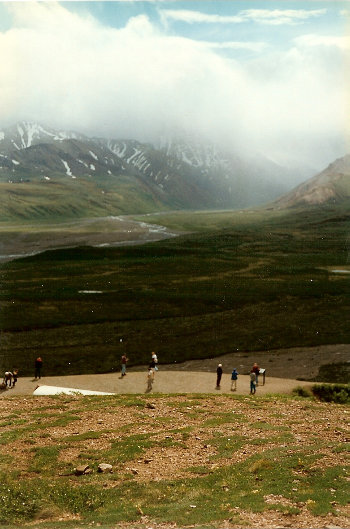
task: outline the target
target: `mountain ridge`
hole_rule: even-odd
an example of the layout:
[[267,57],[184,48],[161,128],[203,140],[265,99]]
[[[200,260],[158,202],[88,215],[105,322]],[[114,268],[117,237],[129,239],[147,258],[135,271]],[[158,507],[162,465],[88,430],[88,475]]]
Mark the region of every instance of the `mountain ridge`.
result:
[[[24,121],[0,131],[0,184],[3,196],[0,202],[0,218],[29,218],[33,216],[71,216],[140,213],[171,209],[234,209],[258,206],[275,200],[290,190],[285,180],[288,170],[260,155],[246,159],[217,145],[186,135],[160,139],[157,145],[132,139],[96,138],[70,131],[61,131],[30,122]],[[62,207],[57,207],[55,196],[62,201]],[[26,184],[19,189],[17,184]]]
[[346,200],[350,200],[350,154],[337,159],[331,163],[322,171],[298,186],[278,199],[275,204],[281,207],[291,207],[303,205],[306,206],[319,206],[328,203],[338,203]]

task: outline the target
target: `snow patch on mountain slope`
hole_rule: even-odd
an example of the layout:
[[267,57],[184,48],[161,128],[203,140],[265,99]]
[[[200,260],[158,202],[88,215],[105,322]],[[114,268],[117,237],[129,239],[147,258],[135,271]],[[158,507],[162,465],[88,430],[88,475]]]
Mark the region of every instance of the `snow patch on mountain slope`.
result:
[[127,160],[126,159],[127,163],[129,163],[136,157],[140,154],[141,154],[142,151],[136,148],[133,148],[134,152],[134,154],[132,154]]
[[96,154],[94,154],[90,149],[89,151],[90,155],[97,161],[98,161],[98,158]]
[[62,162],[66,170],[66,174],[69,176],[73,176],[73,175],[70,168],[68,164],[65,160],[61,159]]

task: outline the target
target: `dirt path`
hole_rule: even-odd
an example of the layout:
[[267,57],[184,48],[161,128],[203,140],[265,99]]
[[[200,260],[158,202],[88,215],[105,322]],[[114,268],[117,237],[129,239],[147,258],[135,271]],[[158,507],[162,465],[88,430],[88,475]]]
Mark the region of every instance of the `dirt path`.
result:
[[[130,394],[147,393],[147,371],[133,371],[129,370],[126,376],[122,378],[119,373],[115,373],[92,375],[79,375],[44,377],[38,380],[28,377],[19,378],[17,385],[13,389],[9,389],[1,393],[0,397],[6,397],[18,395],[31,395],[38,385],[45,385],[110,392],[118,394]],[[156,374],[151,393],[231,393],[231,382],[229,373],[223,375],[220,389],[216,389],[216,373],[170,371],[166,371],[161,368]],[[257,389],[257,396],[269,393],[290,393],[297,386],[312,386],[311,382],[300,382],[295,380],[267,377],[264,386],[260,383]],[[236,394],[248,394],[250,389],[249,376],[240,374]]]
[[[314,382],[307,381],[318,375],[320,365],[350,361],[350,347],[347,343],[307,348],[294,348],[250,353],[244,352],[233,352],[219,357],[164,365],[160,364],[160,369],[156,374],[152,392],[161,393],[231,393],[230,374],[234,366],[238,369],[239,376],[237,394],[248,394],[250,386],[248,373],[254,361],[266,370],[266,384],[258,386],[257,395],[263,395],[267,393],[290,393],[297,386],[310,387]],[[119,373],[55,376],[44,377],[39,381],[29,377],[19,377],[16,388],[0,392],[0,398],[15,395],[31,395],[38,384],[110,392],[118,394],[137,393],[145,393],[147,386],[146,376],[147,372],[146,366],[135,366],[128,369],[127,376],[122,379]],[[220,390],[215,389],[216,377],[216,368],[218,363],[222,363],[224,372]]]

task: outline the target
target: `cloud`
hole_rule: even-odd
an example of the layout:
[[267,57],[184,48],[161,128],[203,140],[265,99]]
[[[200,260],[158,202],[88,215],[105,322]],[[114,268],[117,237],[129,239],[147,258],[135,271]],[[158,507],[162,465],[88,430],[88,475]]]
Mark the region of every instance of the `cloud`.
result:
[[261,9],[252,9],[241,11],[240,14],[245,20],[253,21],[261,24],[276,25],[290,24],[289,25],[299,24],[311,18],[322,16],[327,13],[327,9],[309,10],[299,10],[277,9],[273,10]]
[[[309,36],[295,40],[286,52],[265,47],[263,42],[202,42],[167,34],[155,27],[146,15],[134,17],[121,29],[107,28],[91,17],[73,14],[61,4],[50,2],[29,2],[9,5],[15,21],[14,28],[0,34],[0,45],[2,61],[0,72],[0,122],[2,127],[22,119],[38,121],[49,126],[75,130],[96,136],[129,137],[145,141],[156,140],[160,134],[186,129],[222,143],[234,152],[253,152],[257,150],[280,159],[301,156],[310,163],[328,163],[336,151],[339,156],[339,142],[331,153],[324,146],[343,138],[348,126],[344,109],[347,92],[343,77],[342,62],[345,51],[341,44],[325,54],[323,42]],[[233,48],[264,49],[264,53],[247,62],[221,56],[217,50],[225,46]]]
[[350,50],[350,36],[332,36],[322,35],[308,34],[294,39],[295,44],[300,47],[333,47],[337,48],[341,50]]
[[172,21],[183,22],[191,24],[197,23],[220,24],[237,24],[249,22],[255,22],[260,24],[275,25],[281,25],[288,24],[290,25],[299,24],[311,18],[322,16],[326,14],[327,9],[309,10],[295,10],[277,9],[273,10],[265,9],[252,9],[240,11],[237,15],[233,16],[212,14],[206,14],[198,11],[184,10],[176,10],[164,9],[160,11],[163,21]]
[[163,9],[159,11],[162,19],[166,21],[170,20],[179,22],[183,22],[191,24],[196,23],[208,23],[217,24],[240,23],[244,21],[243,17],[237,16],[225,16],[214,14],[206,14],[198,11],[186,10],[177,10]]
[[201,44],[206,47],[210,48],[214,50],[216,49],[221,50],[227,49],[234,50],[247,50],[255,52],[261,52],[270,46],[265,42],[260,42],[258,41],[254,42],[244,41],[246,42],[238,41],[231,41],[217,42],[201,41]]

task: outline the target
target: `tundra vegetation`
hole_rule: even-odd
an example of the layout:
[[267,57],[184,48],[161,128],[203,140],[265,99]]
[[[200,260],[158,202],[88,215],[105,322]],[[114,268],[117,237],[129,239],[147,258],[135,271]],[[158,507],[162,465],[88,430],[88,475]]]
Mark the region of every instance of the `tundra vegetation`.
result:
[[[159,351],[164,363],[221,355],[235,350],[259,351],[300,346],[349,343],[350,337],[349,319],[343,316],[349,313],[349,240],[350,218],[346,206],[327,206],[317,208],[231,212],[176,213],[142,218],[180,230],[192,232],[174,238],[137,246],[112,248],[76,247],[54,250],[1,264],[1,355],[12,365],[20,366],[22,375],[31,374],[33,359],[39,355],[45,357],[45,374],[75,374],[113,371],[118,367],[121,354],[126,351],[131,364],[146,364],[151,350]],[[6,229],[5,236],[11,237],[11,229]]]
[[[1,506],[0,527],[39,527],[43,529],[96,526],[121,528],[142,527],[166,528],[183,527],[230,528],[286,526],[305,528],[333,526],[346,527],[348,519],[349,477],[346,456],[346,420],[349,412],[344,405],[316,401],[313,397],[282,396],[250,397],[223,395],[124,395],[101,397],[63,396],[18,398],[3,398],[0,413]],[[97,472],[101,462],[111,465],[112,473]],[[86,470],[80,475],[75,471],[81,467]]]

